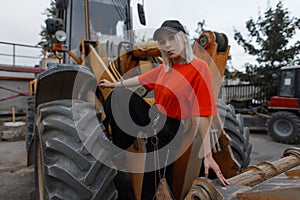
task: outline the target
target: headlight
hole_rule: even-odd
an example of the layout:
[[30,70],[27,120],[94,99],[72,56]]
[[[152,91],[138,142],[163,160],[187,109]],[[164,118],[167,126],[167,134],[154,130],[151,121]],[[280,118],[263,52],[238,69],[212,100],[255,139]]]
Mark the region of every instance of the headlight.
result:
[[55,37],[59,42],[63,42],[66,41],[67,37],[66,33],[64,31],[60,30],[58,30],[57,32],[56,30]]

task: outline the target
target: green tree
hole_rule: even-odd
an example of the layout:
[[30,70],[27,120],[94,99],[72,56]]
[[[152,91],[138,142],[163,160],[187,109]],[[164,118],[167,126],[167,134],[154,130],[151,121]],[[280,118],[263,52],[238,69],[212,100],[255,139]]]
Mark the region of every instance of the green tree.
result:
[[[37,44],[41,46],[47,49],[52,47],[56,40],[55,40],[54,36],[49,34],[46,29],[46,24],[45,24],[41,26],[41,30],[42,29],[39,35],[41,36],[41,41]],[[55,18],[57,15],[57,10],[55,4],[56,4],[56,0],[51,0],[50,7],[45,10],[44,13],[41,14],[46,15],[47,18]],[[52,52],[49,50],[47,50],[47,52]]]
[[245,39],[239,31],[235,30],[234,38],[237,42],[237,43],[243,47],[246,53],[256,56],[258,66],[254,68],[252,66],[251,71],[252,75],[255,75],[254,83],[262,86],[262,88],[268,100],[272,96],[276,94],[277,90],[277,81],[272,78],[272,74],[278,74],[280,67],[289,65],[298,64],[300,63],[299,55],[300,51],[300,41],[296,41],[294,44],[290,44],[293,37],[300,28],[300,19],[295,17],[291,17],[289,13],[280,0],[275,9],[269,8],[265,11],[264,16],[258,16],[257,20],[251,19],[246,22],[246,27],[249,33],[248,35],[248,39]]

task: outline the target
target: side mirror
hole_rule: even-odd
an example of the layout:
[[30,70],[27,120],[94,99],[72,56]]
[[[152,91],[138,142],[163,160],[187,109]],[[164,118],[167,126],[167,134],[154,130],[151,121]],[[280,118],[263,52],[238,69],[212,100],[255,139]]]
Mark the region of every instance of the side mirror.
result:
[[56,0],[56,8],[59,9],[67,9],[68,7],[69,0]]
[[146,25],[146,21],[145,17],[144,6],[143,5],[138,3],[137,6],[138,10],[138,14],[140,22],[142,25]]

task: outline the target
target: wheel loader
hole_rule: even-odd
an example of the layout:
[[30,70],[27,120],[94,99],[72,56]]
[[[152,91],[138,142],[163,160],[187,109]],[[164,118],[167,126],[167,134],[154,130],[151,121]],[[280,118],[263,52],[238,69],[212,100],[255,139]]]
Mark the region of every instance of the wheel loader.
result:
[[[54,67],[52,62],[49,68],[39,75],[33,83],[32,97],[28,101],[28,129],[26,139],[26,144],[28,155],[28,165],[34,165],[35,169],[36,198],[41,199],[130,199],[140,200],[141,189],[144,169],[145,140],[141,137],[137,137],[136,142],[125,151],[119,151],[111,142],[111,129],[109,125],[104,126],[105,113],[102,107],[103,103],[113,90],[109,88],[99,89],[96,84],[103,78],[113,81],[117,81],[140,74],[152,69],[161,63],[161,55],[156,43],[150,40],[146,42],[135,42],[132,21],[132,10],[130,1],[112,0],[56,0],[57,17],[46,20],[47,32],[56,39],[56,43],[48,49],[56,56],[58,62]],[[248,167],[250,160],[251,147],[248,128],[243,126],[242,118],[236,114],[233,107],[222,102],[219,93],[229,51],[228,39],[225,34],[207,30],[202,32],[200,36],[191,43],[195,55],[208,63],[213,79],[214,93],[218,108],[218,116],[214,117],[211,127],[210,138],[213,155],[220,167],[225,177],[230,179],[235,177]],[[202,160],[199,156],[201,141],[199,135],[186,134],[183,144],[184,151],[175,162],[173,186],[175,199],[203,199],[198,194],[204,187],[200,187],[200,180],[203,175]],[[150,105],[154,105],[153,94],[146,92],[145,87],[130,88],[146,100]],[[146,23],[143,4],[138,4],[138,12],[141,25]],[[183,122],[186,132],[191,132],[196,125],[192,120]],[[208,180],[202,180],[207,186],[217,192],[219,198],[223,198],[220,192]],[[296,156],[293,166],[299,165],[299,157]],[[129,170],[123,172],[119,165]],[[234,178],[232,184],[239,183]],[[211,172],[211,179],[215,178]]]

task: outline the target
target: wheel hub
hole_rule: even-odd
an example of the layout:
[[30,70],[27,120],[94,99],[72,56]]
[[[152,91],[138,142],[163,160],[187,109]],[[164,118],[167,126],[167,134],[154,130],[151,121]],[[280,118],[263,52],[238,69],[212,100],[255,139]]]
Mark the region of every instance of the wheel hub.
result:
[[274,124],[274,130],[276,133],[278,135],[282,137],[286,137],[293,133],[293,127],[291,123],[290,122],[286,120],[280,119],[281,120],[277,120]]

